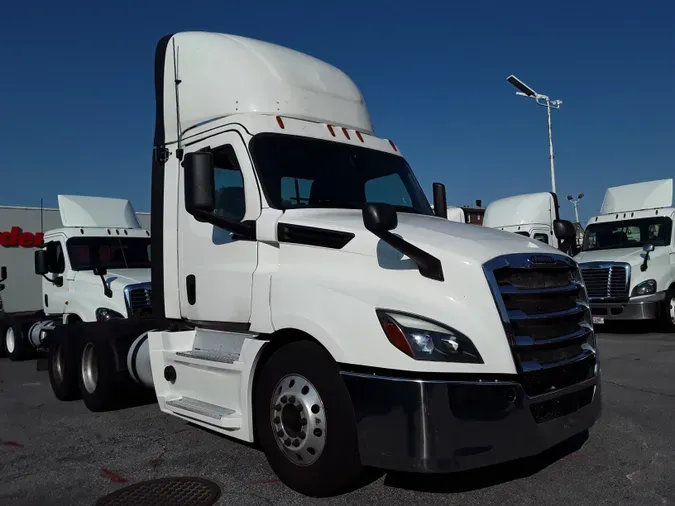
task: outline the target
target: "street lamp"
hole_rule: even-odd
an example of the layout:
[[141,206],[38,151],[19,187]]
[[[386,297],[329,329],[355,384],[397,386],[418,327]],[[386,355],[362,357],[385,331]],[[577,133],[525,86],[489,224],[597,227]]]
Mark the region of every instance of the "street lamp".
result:
[[571,202],[574,207],[575,215],[577,224],[578,223],[580,223],[578,211],[578,202],[584,197],[584,193],[580,193],[576,199],[571,195],[567,195],[567,200]]
[[515,75],[510,75],[506,80],[519,90],[516,94],[520,96],[523,96],[535,99],[536,103],[547,108],[549,145],[550,170],[551,176],[552,192],[556,193],[554,161],[554,155],[552,139],[551,114],[551,108],[559,109],[562,102],[561,100],[550,100],[548,96],[539,94],[520,80]]

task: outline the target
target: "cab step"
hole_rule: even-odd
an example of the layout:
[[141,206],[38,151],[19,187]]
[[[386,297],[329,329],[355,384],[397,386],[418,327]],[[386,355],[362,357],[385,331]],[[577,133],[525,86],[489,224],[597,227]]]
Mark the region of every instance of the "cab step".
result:
[[235,410],[188,397],[180,397],[175,399],[169,400],[165,403],[167,409],[178,415],[186,416],[197,421],[204,421],[222,428],[229,429],[238,429],[241,425],[241,416]]
[[239,353],[229,353],[216,350],[191,350],[189,351],[182,351],[176,352],[176,355],[180,357],[185,357],[203,360],[219,362],[228,364],[232,364],[239,359]]

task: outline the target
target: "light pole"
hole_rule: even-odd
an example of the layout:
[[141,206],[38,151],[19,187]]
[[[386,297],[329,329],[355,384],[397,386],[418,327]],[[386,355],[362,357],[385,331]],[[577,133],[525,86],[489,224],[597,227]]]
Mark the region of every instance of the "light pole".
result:
[[536,103],[547,108],[548,126],[549,149],[550,167],[552,192],[556,193],[555,175],[554,158],[554,154],[552,138],[551,113],[551,108],[559,109],[562,102],[561,100],[550,100],[548,96],[539,94],[516,77],[514,75],[510,75],[506,80],[519,90],[516,94],[519,95],[535,99]]
[[574,207],[575,215],[577,224],[578,223],[580,223],[578,211],[578,202],[584,197],[584,193],[580,193],[576,199],[571,195],[567,195],[567,200],[571,202]]

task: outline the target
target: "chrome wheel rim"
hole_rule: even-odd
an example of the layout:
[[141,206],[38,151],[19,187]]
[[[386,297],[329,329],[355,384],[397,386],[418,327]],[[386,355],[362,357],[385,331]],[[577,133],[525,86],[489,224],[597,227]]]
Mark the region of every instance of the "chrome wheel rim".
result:
[[86,344],[82,354],[81,372],[82,376],[83,384],[87,392],[91,394],[96,390],[98,379],[98,364],[94,346],[91,342]]
[[671,324],[672,322],[675,326],[675,297],[671,297],[670,299],[669,306],[669,312],[671,320]]
[[285,376],[276,386],[273,392],[270,407],[270,421],[275,439],[282,452],[290,461],[299,466],[309,466],[318,460],[325,448],[326,436],[326,416],[323,402],[317,390],[311,382],[301,375],[294,374]]
[[64,356],[63,345],[58,345],[52,359],[53,363],[53,370],[55,379],[58,384],[63,383],[64,379],[64,369],[65,371]]
[[15,335],[12,327],[7,328],[6,337],[6,346],[7,352],[11,354],[15,351]]

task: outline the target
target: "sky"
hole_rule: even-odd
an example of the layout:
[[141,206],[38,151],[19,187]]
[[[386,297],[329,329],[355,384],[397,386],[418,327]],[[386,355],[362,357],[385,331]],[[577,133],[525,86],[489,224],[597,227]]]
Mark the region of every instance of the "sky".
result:
[[40,206],[55,207],[57,193],[129,198],[139,212],[150,210],[150,180],[154,109],[153,66],[155,44],[165,33],[193,30],[213,31],[253,37],[302,51],[339,67],[355,81],[363,93],[378,136],[392,139],[407,158],[428,195],[435,180],[446,184],[449,205],[468,205],[518,194],[551,190],[546,109],[518,95],[505,78],[513,73],[538,92],[563,101],[561,108],[553,111],[553,141],[556,154],[556,182],[563,218],[573,219],[573,208],[564,198],[569,194],[586,194],[579,206],[582,223],[599,212],[606,187],[675,176],[675,4],[672,0],[540,1],[533,4],[492,0],[418,2],[378,1],[359,2],[259,1],[143,1],[90,2],[66,1],[11,2],[3,5],[0,49],[0,205]]

